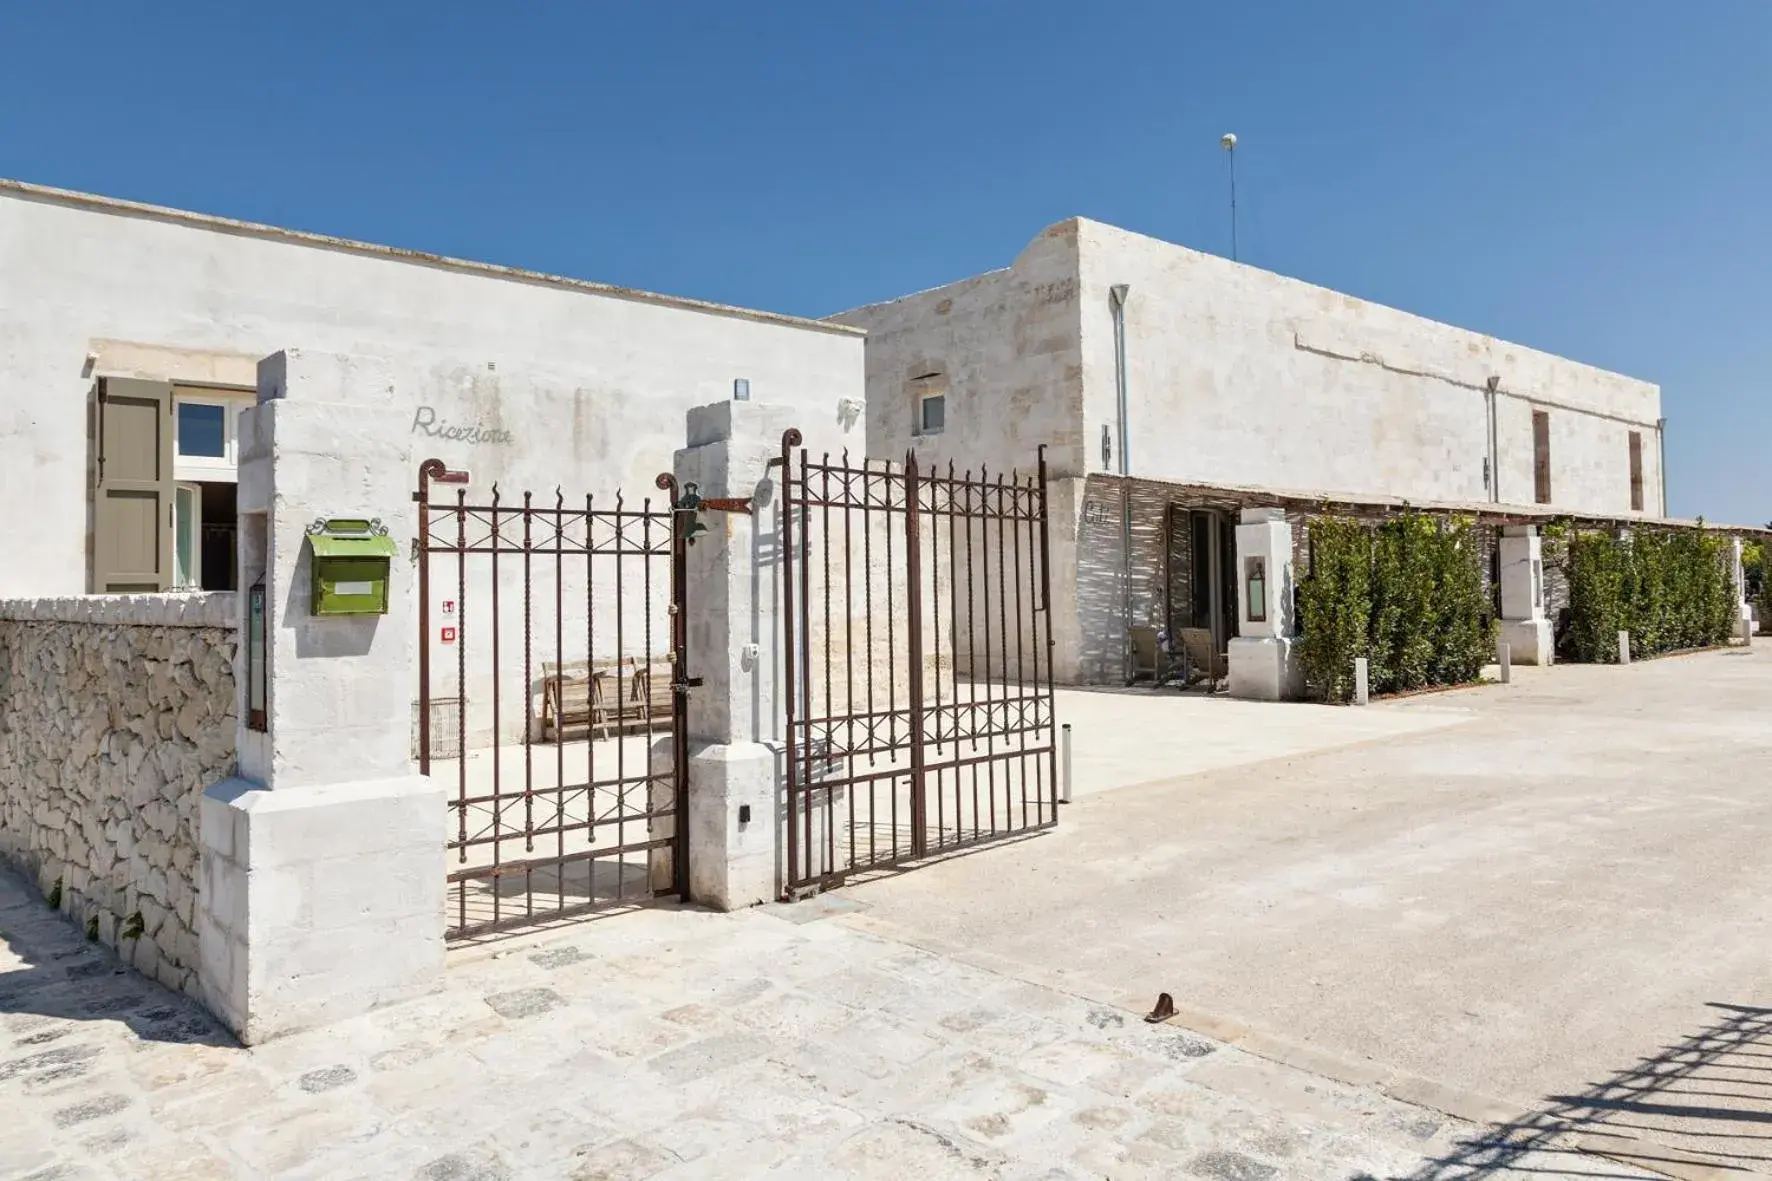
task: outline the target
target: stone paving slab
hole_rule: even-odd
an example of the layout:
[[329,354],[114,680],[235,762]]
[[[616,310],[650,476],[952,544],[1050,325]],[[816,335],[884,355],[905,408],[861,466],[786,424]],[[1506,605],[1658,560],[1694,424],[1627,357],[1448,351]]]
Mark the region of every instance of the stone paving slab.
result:
[[[1178,1177],[1225,1181],[1361,1181],[1515,1175],[1463,1166],[1473,1127],[1361,1088],[1332,1081],[1119,1009],[828,921],[786,921],[764,910],[726,916],[679,908],[649,909],[454,955],[446,987],[435,995],[251,1050],[241,1049],[193,1003],[137,976],[48,909],[21,880],[0,876],[0,1178],[406,1178],[444,1180],[805,1177],[1047,1179]],[[1563,1150],[1547,1139],[1511,1156],[1510,1167],[1622,1179],[1656,1175]]]

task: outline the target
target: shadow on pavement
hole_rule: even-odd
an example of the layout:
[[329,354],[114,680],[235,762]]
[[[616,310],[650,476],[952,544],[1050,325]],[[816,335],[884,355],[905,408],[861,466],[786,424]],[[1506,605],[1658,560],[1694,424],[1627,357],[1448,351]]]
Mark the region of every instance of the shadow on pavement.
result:
[[0,1081],[44,1067],[67,1066],[71,1045],[61,1040],[78,1031],[80,1022],[117,1021],[146,1041],[232,1047],[236,1041],[195,1001],[146,979],[121,962],[106,946],[86,940],[68,919],[48,907],[19,877],[0,869],[0,1024],[10,1036],[10,1048],[0,1041]]
[[1632,1178],[1772,1175],[1772,1009],[1712,1002],[1713,1020],[1694,1034],[1581,1093],[1548,1096],[1543,1107],[1460,1143],[1452,1154],[1430,1160],[1399,1181],[1461,1181],[1468,1178],[1520,1179],[1558,1176]]

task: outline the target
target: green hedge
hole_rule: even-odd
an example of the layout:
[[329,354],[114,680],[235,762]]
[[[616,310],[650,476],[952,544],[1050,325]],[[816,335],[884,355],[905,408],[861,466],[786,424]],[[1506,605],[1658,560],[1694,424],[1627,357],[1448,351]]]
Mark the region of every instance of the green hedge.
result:
[[1300,583],[1301,653],[1308,688],[1329,701],[1347,701],[1353,694],[1353,660],[1364,655],[1369,661],[1369,690],[1381,693],[1474,681],[1493,652],[1494,629],[1475,536],[1467,522],[1407,513],[1374,528],[1344,517],[1324,516],[1310,523],[1312,570]]
[[1570,531],[1560,558],[1568,581],[1570,620],[1558,643],[1558,658],[1582,662],[1610,663],[1618,661],[1618,632],[1629,631],[1633,657],[1726,644],[1737,625],[1737,601],[1730,568],[1730,539],[1698,528],[1640,528],[1624,535],[1600,531]]
[[1744,548],[1744,572],[1747,576],[1749,597],[1758,604],[1760,621],[1772,620],[1772,544],[1764,542],[1750,542]]

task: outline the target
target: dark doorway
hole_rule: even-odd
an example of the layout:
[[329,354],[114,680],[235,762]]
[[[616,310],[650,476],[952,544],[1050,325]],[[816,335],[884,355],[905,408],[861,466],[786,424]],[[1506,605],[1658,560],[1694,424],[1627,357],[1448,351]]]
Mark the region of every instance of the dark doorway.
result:
[[1168,617],[1172,650],[1184,655],[1191,675],[1206,674],[1212,682],[1221,679],[1227,668],[1228,640],[1237,634],[1235,531],[1228,516],[1217,510],[1171,505],[1168,510],[1167,559]]
[[205,591],[236,590],[237,512],[237,485],[231,482],[201,482],[197,485],[201,493],[201,533],[199,567],[200,585]]

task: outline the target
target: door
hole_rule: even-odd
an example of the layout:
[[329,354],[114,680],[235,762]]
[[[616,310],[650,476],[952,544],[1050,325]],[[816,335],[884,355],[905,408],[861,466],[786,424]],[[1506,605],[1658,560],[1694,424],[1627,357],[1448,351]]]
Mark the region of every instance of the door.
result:
[[199,589],[203,586],[201,563],[203,531],[201,506],[203,490],[195,483],[177,483],[174,490],[173,571],[172,587],[180,590]]
[[118,378],[101,378],[97,390],[96,487],[94,517],[93,590],[99,593],[153,592],[167,589],[173,582],[173,491],[172,388],[170,384]]

